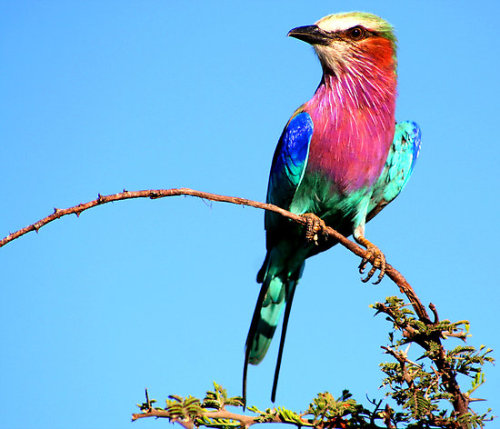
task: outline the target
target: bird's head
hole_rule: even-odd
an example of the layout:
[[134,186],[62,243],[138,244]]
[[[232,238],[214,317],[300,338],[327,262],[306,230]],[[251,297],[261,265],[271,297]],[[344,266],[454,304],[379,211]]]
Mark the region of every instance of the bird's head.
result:
[[291,29],[288,35],[304,41],[313,46],[320,60],[325,72],[340,75],[350,70],[359,73],[359,68],[368,64],[385,71],[396,72],[396,40],[392,26],[388,22],[373,14],[361,12],[350,12],[329,15],[319,20],[313,25],[298,27]]

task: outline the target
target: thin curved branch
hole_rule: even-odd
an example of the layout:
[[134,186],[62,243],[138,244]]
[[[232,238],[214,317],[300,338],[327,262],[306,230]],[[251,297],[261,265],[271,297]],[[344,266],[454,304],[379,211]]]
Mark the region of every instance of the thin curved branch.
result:
[[[97,199],[65,209],[54,208],[54,212],[44,218],[13,233],[0,240],[0,248],[14,240],[30,232],[38,230],[49,223],[64,216],[74,214],[78,216],[84,211],[97,206],[112,202],[130,199],[141,198],[157,199],[166,197],[187,195],[218,202],[223,202],[252,207],[275,212],[305,226],[306,222],[304,217],[290,212],[272,204],[264,203],[238,197],[227,196],[184,188],[131,191],[125,191],[119,193],[107,195],[98,195]],[[430,321],[428,314],[412,288],[401,273],[387,263],[386,270],[386,275],[399,287],[400,291],[406,295],[420,318],[426,321]],[[372,257],[366,251],[354,242],[348,239],[331,227],[327,227],[324,232],[335,239],[343,246],[361,258],[367,257],[370,261]]]

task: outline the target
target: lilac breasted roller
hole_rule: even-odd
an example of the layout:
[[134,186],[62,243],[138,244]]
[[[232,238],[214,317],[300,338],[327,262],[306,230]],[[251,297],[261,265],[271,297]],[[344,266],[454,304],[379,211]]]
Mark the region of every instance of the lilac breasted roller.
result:
[[[382,279],[385,267],[385,257],[377,247],[365,238],[365,224],[400,193],[412,172],[420,147],[420,128],[413,122],[395,122],[395,107],[397,78],[396,39],[391,25],[380,17],[368,13],[352,12],[329,15],[312,25],[294,28],[288,35],[311,44],[320,60],[323,72],[319,86],[311,99],[296,110],[286,125],[274,153],[268,186],[267,201],[297,214],[307,214],[312,223],[313,234],[320,229],[318,219],[345,235],[350,235],[374,257],[374,264],[364,281],[368,280],[377,269],[381,270],[378,281]],[[274,402],[288,320],[295,289],[303,271],[306,258],[323,251],[336,244],[332,238],[305,240],[303,227],[275,213],[266,211],[265,220],[267,254],[256,279],[262,285],[246,342],[242,395],[246,396],[246,379],[248,363],[257,364],[261,362],[267,351],[281,315],[285,309],[281,339],[271,397]],[[362,273],[367,263],[365,258],[359,267]]]

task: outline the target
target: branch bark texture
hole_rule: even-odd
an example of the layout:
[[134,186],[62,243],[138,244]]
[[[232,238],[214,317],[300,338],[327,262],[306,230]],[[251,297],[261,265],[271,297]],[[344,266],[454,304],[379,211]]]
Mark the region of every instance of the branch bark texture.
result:
[[[304,217],[285,210],[275,205],[242,198],[222,195],[194,190],[189,188],[165,189],[133,191],[124,191],[119,193],[107,195],[98,194],[98,197],[94,200],[64,209],[54,208],[53,213],[15,232],[11,233],[0,241],[0,248],[14,240],[30,232],[38,230],[51,222],[64,216],[74,214],[78,216],[83,212],[91,208],[111,202],[139,198],[156,199],[175,196],[192,196],[208,200],[252,207],[275,212],[305,226],[306,221]],[[420,318],[430,321],[429,317],[425,308],[421,303],[412,288],[401,273],[387,263],[386,270],[386,275],[399,287],[401,292],[406,294],[414,308]],[[343,246],[361,258],[367,257],[371,260],[371,256],[361,247],[332,228],[327,226],[324,233],[334,238]]]
[[[104,195],[98,194],[98,197],[94,200],[64,209],[54,208],[53,213],[15,232],[11,233],[0,241],[0,248],[16,239],[30,232],[38,230],[51,222],[64,216],[74,214],[78,216],[83,212],[91,208],[111,202],[139,198],[156,199],[181,195],[192,196],[208,200],[252,207],[275,212],[305,226],[306,221],[304,217],[285,210],[275,205],[242,198],[222,195],[194,190],[187,188],[132,191],[124,191],[116,194]],[[387,263],[386,275],[397,284],[402,292],[406,294],[420,317],[429,320],[425,307],[421,304],[413,290],[402,274],[393,267]],[[361,247],[332,228],[327,226],[324,232],[335,239],[353,253],[362,258],[371,256]]]

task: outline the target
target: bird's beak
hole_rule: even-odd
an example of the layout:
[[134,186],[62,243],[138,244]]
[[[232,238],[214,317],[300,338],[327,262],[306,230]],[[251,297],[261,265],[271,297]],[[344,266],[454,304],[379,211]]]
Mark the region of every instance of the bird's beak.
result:
[[320,28],[316,25],[308,25],[294,28],[288,32],[288,36],[290,36],[306,42],[312,45],[326,45],[330,44],[332,38],[331,35]]

